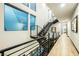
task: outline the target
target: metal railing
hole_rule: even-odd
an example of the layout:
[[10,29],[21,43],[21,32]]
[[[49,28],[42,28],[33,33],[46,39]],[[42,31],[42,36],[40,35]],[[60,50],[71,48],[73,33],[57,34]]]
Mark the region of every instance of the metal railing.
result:
[[42,29],[43,28],[37,25],[33,26],[30,27],[35,29],[34,30],[30,30],[30,36],[33,37],[38,37],[38,34]]
[[[40,54],[46,56],[46,54],[47,56],[50,51],[52,47],[53,47],[60,35],[59,36],[59,32],[50,32],[52,33],[52,37],[50,37],[49,29],[47,32],[44,37],[43,35],[41,36],[38,35],[41,30],[38,32],[39,28],[38,30],[38,26],[37,25],[35,29],[37,29],[36,34],[37,35],[32,35],[32,33],[35,33],[31,31],[31,36],[35,36],[34,39],[38,41],[39,45],[42,46],[43,50],[44,48],[43,54]],[[35,54],[34,53],[34,55],[35,55]]]
[[[21,53],[18,56],[23,55],[25,53],[36,47],[36,46],[39,46],[39,44],[36,44],[37,42],[34,42],[35,40],[31,40],[32,41],[25,42],[11,47],[10,47],[0,50],[0,54],[1,54],[1,56],[5,56],[6,55],[6,56],[9,56],[14,54],[20,51],[22,51],[23,49],[27,49],[27,50],[26,50]],[[14,49],[23,46],[23,45],[26,45],[26,46],[23,47],[15,51],[11,52],[8,55],[6,55],[6,52]],[[28,49],[27,48],[31,46],[34,45],[34,46]],[[29,43],[29,45],[27,45]],[[36,44],[36,45],[35,44]],[[32,51],[33,51],[33,50]]]

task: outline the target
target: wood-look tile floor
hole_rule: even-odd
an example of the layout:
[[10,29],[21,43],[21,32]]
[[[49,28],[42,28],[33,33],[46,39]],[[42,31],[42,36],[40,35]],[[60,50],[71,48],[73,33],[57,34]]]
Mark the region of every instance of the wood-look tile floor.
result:
[[62,34],[60,38],[59,38],[54,46],[51,50],[49,54],[47,55],[50,56],[78,56],[78,54],[71,41],[67,36],[66,34]]

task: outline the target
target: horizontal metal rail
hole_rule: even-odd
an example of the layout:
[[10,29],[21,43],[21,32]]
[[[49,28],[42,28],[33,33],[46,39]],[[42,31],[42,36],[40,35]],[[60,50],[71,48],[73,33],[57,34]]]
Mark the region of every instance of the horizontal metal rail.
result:
[[37,46],[40,44],[38,44],[32,47],[20,54],[17,56],[20,56],[25,53]]
[[[31,40],[32,41],[24,42],[25,43],[17,44],[17,45],[0,50],[1,56],[4,56],[4,54],[5,52],[10,50],[27,44],[36,41],[36,40]],[[10,55],[14,53],[15,53],[15,52],[11,53]],[[16,52],[18,52],[16,51]],[[24,47],[25,48],[25,47]],[[21,49],[20,50],[21,50]]]
[[35,42],[31,44],[18,50],[11,53],[6,56],[9,56],[22,50],[31,46],[32,45],[36,44],[38,42]]

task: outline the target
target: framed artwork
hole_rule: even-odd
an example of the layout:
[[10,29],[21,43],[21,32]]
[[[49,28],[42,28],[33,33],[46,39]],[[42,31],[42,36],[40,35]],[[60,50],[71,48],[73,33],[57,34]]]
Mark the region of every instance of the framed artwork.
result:
[[56,32],[56,27],[52,27],[51,30],[51,32]]
[[20,9],[9,4],[5,4],[4,7],[5,8],[4,11],[4,30],[7,31],[24,31],[28,30],[28,13]]
[[35,16],[31,14],[30,15],[30,30],[35,30],[35,26],[36,20],[36,16]]
[[71,22],[71,30],[76,33],[78,32],[78,16],[76,16]]

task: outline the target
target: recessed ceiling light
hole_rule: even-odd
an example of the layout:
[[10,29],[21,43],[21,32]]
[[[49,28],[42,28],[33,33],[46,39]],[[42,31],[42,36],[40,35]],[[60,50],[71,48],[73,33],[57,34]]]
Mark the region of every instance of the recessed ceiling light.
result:
[[44,3],[41,5],[44,7],[47,5]]
[[67,4],[64,3],[62,4],[60,4],[60,6],[61,8],[65,6]]

